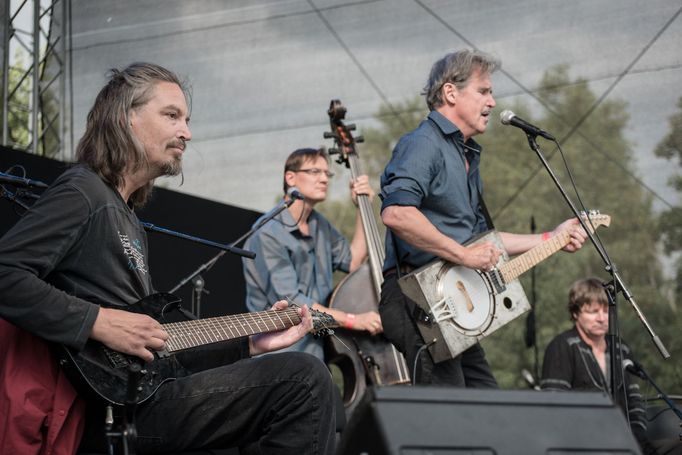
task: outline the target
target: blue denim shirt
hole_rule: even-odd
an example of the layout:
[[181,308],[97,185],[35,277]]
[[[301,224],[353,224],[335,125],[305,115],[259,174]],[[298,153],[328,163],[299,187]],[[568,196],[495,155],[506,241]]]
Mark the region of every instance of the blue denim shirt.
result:
[[[348,272],[350,268],[351,254],[349,242],[319,212],[313,211],[308,218],[309,235],[304,235],[299,229],[289,210],[285,209],[272,220],[267,223],[246,242],[244,248],[256,253],[255,259],[243,259],[243,268],[246,285],[246,305],[249,311],[262,311],[268,309],[278,300],[288,298],[300,305],[310,306],[315,302],[325,305],[333,289],[333,271],[338,270]],[[286,350],[309,352],[323,360],[323,345],[321,340],[316,340],[309,335]]]
[[[439,231],[460,243],[464,243],[475,235],[488,229],[479,201],[479,192],[483,193],[479,169],[481,146],[470,138],[464,146],[462,134],[456,126],[434,109],[416,130],[403,136],[396,145],[391,158],[381,177],[381,189],[382,209],[393,205],[417,207]],[[384,271],[396,266],[396,253],[393,239],[395,239],[402,263],[417,267],[424,265],[434,259],[434,255],[417,249],[387,231]],[[465,159],[469,160],[469,172],[466,171]]]

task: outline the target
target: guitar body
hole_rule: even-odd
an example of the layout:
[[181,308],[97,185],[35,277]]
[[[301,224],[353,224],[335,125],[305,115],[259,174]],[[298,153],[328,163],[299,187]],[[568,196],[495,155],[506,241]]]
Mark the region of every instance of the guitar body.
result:
[[[441,260],[436,260],[410,273],[399,280],[400,289],[422,309],[426,317],[418,319],[417,324],[425,342],[436,340],[428,349],[436,363],[453,358],[498,329],[530,310],[530,305],[520,282],[516,280],[505,283],[497,271],[485,272],[464,267]],[[500,237],[495,231],[488,231],[467,244],[491,242],[504,252]],[[508,256],[503,252],[495,269],[502,267],[508,260]]]
[[[132,364],[143,366],[137,394],[139,404],[150,398],[163,383],[175,379],[182,371],[174,356],[158,356],[153,362],[145,364],[141,359],[114,351],[93,340],[89,340],[81,351],[62,346],[58,359],[67,376],[78,390],[89,390],[95,392],[96,396],[116,405],[123,405],[127,399],[128,367]],[[166,315],[179,306],[181,300],[170,294],[159,293],[148,296],[136,303],[125,308],[128,311],[149,315],[160,322],[164,322]]]

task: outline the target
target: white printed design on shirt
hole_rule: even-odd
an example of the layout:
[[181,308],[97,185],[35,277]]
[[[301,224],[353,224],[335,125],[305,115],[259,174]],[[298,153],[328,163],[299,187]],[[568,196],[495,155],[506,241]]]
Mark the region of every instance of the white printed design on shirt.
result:
[[122,234],[118,230],[118,234],[123,247],[124,253],[128,258],[128,265],[130,270],[138,271],[145,275],[148,271],[145,264],[144,257],[139,239],[133,239],[132,242],[127,234]]

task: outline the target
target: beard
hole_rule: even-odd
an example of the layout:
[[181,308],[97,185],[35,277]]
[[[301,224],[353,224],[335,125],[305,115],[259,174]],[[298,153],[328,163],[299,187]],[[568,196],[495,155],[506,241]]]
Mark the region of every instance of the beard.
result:
[[[168,161],[163,162],[158,164],[157,170],[158,176],[165,176],[170,177],[179,175],[182,171],[182,154],[177,156],[171,156]],[[181,140],[176,140],[168,144],[168,148],[180,148],[185,149],[186,145],[185,141]]]
[[182,158],[173,158],[171,161],[162,163],[159,170],[160,176],[165,176],[170,177],[179,175],[182,171]]

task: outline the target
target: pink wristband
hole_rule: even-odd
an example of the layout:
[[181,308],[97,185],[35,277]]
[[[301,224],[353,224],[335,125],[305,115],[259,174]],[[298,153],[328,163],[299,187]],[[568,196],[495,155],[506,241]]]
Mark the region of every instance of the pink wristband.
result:
[[551,236],[550,232],[543,232],[542,237],[542,241],[544,241],[548,240]]
[[356,317],[356,315],[355,314],[347,313],[346,315],[346,319],[343,325],[343,327],[347,329],[351,329],[353,328]]

